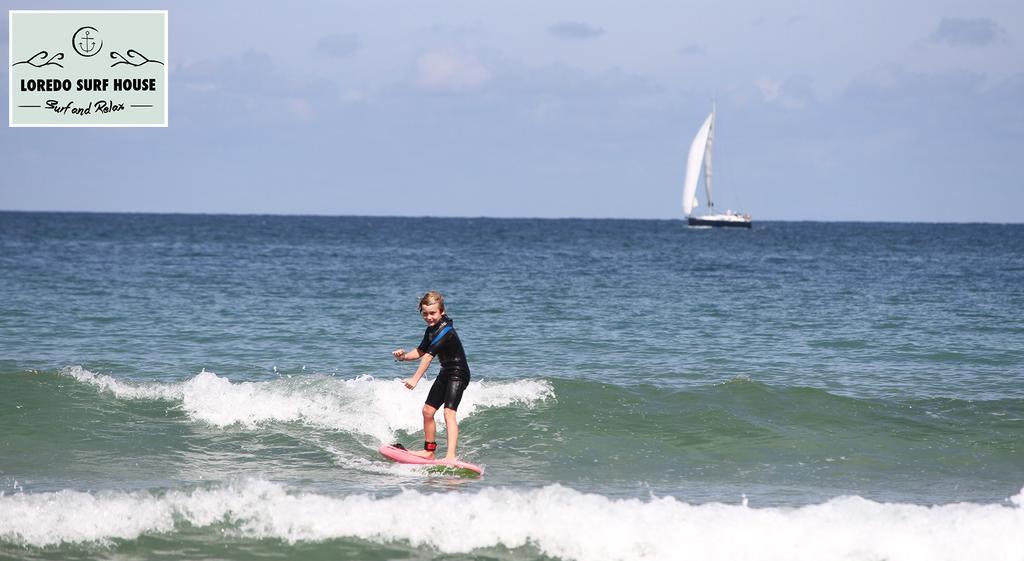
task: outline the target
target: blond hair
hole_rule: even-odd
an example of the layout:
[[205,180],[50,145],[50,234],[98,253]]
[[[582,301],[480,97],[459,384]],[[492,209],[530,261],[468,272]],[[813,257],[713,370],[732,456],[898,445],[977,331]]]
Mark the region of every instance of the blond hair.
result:
[[429,291],[419,300],[419,309],[422,310],[424,306],[436,304],[438,305],[440,311],[445,311],[444,298],[439,291]]

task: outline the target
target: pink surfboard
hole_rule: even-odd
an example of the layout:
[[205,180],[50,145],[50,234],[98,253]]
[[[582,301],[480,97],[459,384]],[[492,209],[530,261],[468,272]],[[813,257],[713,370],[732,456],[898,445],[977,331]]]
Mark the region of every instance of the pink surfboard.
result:
[[484,471],[482,467],[471,463],[461,461],[449,462],[439,459],[426,459],[413,454],[406,450],[390,445],[385,444],[380,446],[379,451],[383,456],[400,463],[422,465],[437,466],[448,468],[462,469],[471,471],[478,475],[482,475]]

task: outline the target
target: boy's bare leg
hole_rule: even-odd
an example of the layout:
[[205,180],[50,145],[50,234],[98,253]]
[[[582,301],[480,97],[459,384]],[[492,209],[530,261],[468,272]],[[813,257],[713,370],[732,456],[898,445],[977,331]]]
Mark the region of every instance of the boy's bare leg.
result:
[[446,455],[444,461],[456,461],[456,453],[459,431],[457,423],[457,411],[446,407],[444,410],[444,416],[446,425],[447,445]]
[[[429,405],[425,404],[422,409],[425,440],[429,442],[435,442],[436,432],[436,424],[434,418],[437,409]],[[413,454],[417,456],[430,459],[434,458],[434,452],[425,450],[420,450],[416,451],[409,451]]]

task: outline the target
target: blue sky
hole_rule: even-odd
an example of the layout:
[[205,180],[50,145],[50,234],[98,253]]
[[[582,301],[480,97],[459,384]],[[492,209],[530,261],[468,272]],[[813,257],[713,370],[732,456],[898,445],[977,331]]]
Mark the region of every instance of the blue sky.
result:
[[[784,0],[704,2],[295,2],[92,2],[88,9],[169,9],[170,126],[165,129],[2,129],[0,139],[0,210],[35,210],[437,216],[679,218],[686,152],[713,99],[717,99],[716,192],[720,206],[749,212],[757,219],[1024,222],[1024,3],[1003,1],[829,2]],[[4,3],[5,10],[85,8],[81,3]],[[7,59],[6,24],[0,38]]]

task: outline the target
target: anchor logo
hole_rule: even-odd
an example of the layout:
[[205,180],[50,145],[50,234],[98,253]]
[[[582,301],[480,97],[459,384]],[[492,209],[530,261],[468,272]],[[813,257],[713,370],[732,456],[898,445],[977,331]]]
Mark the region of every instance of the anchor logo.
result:
[[80,55],[84,57],[90,57],[99,53],[102,48],[102,41],[98,41],[98,30],[90,26],[85,26],[77,30],[72,38],[72,45],[75,51]]
[[95,40],[89,36],[91,32],[87,30],[83,35],[83,41],[79,43],[79,45],[84,53],[89,53],[94,50]]

